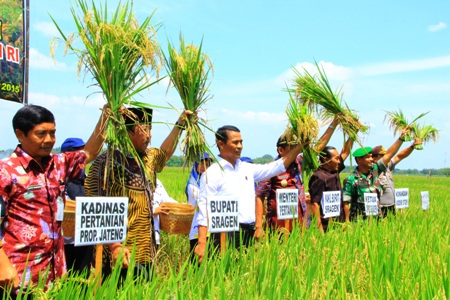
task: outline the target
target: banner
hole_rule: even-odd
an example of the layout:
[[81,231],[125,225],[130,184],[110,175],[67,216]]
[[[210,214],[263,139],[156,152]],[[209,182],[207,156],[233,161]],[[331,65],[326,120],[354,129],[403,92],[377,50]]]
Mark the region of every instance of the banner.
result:
[[28,38],[29,16],[29,0],[3,0],[7,3],[1,3],[0,24],[0,99],[27,104],[28,72]]

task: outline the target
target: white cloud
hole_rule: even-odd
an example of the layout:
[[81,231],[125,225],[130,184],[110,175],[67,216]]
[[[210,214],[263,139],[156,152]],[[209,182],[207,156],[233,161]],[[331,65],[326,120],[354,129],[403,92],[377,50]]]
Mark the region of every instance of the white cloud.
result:
[[52,22],[38,22],[34,24],[34,29],[41,33],[45,36],[52,38],[55,37],[60,36],[59,32],[55,26]]
[[[350,68],[333,64],[334,63],[321,61],[317,63],[323,69],[329,81],[337,82],[338,86],[341,86],[343,82],[355,76],[355,72]],[[296,76],[296,75],[292,68],[279,75],[275,80],[278,83],[283,83],[283,86],[287,85],[290,86],[292,85],[292,81]],[[316,65],[308,62],[301,62],[296,64],[294,68],[299,72],[303,74],[305,70],[312,75],[318,74]]]
[[441,31],[439,30],[444,30],[447,26],[448,25],[444,22],[438,22],[440,23],[428,26],[428,31],[432,32]]
[[431,69],[446,67],[450,67],[450,55],[447,56],[435,57],[416,60],[389,62],[369,65],[356,67],[355,70],[358,73],[363,76],[373,76],[389,74],[415,71]]
[[70,69],[65,63],[57,62],[53,61],[50,57],[43,54],[38,51],[38,50],[34,48],[30,48],[30,67],[33,68],[39,69],[60,70],[66,70]]

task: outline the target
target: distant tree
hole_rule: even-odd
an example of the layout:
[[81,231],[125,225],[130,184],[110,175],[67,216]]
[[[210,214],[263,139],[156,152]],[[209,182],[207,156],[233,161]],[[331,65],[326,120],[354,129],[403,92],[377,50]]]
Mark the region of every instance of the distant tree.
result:
[[255,158],[253,159],[254,163],[260,164],[264,164],[270,162],[274,160],[274,157],[268,154],[265,155],[261,157],[257,158]]
[[177,156],[173,155],[169,160],[169,161],[166,162],[166,166],[173,167],[181,167],[183,164],[183,157],[181,156]]

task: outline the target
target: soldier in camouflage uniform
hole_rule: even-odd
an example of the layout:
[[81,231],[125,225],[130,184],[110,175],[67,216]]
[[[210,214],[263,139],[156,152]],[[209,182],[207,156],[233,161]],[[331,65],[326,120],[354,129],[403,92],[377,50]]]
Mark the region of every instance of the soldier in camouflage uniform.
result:
[[403,132],[402,134],[386,152],[386,154],[379,160],[375,164],[372,155],[372,148],[368,147],[360,148],[353,152],[357,166],[354,172],[347,177],[344,181],[343,195],[345,219],[347,221],[356,221],[358,216],[362,216],[365,220],[366,214],[364,200],[364,193],[376,193],[378,200],[378,207],[382,191],[382,187],[379,185],[378,180],[379,174],[385,171],[387,165],[393,156],[396,154],[403,142],[405,133]]

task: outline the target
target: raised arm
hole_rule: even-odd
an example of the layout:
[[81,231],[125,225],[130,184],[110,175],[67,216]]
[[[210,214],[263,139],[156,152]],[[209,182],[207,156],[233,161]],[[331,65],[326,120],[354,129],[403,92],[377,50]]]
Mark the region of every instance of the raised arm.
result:
[[105,104],[103,107],[101,115],[90,137],[86,143],[84,149],[86,156],[86,163],[93,161],[97,157],[101,150],[105,140],[104,131],[107,125],[107,110],[109,109],[109,105]]
[[174,152],[179,140],[180,134],[185,128],[184,127],[186,123],[187,116],[193,114],[190,110],[185,110],[180,116],[168,136],[163,142],[160,147],[160,149],[164,150],[166,153],[166,162],[171,158]]
[[340,155],[342,159],[344,162],[349,155],[353,145],[354,141],[349,138],[348,138],[343,147],[341,151]]
[[333,134],[335,129],[338,125],[339,124],[338,121],[337,117],[335,116],[333,120],[327,128],[323,135],[322,135],[318,141],[316,148],[319,152],[323,150],[327,145]]
[[389,148],[386,152],[387,153],[383,156],[382,160],[385,166],[389,163],[392,158],[396,154],[403,143],[404,141],[404,137],[407,131],[405,129],[400,136]]
[[393,163],[396,165],[405,158],[409,156],[413,151],[414,150],[414,146],[422,144],[422,142],[420,139],[416,138],[412,144],[408,147],[399,152],[393,159]]

